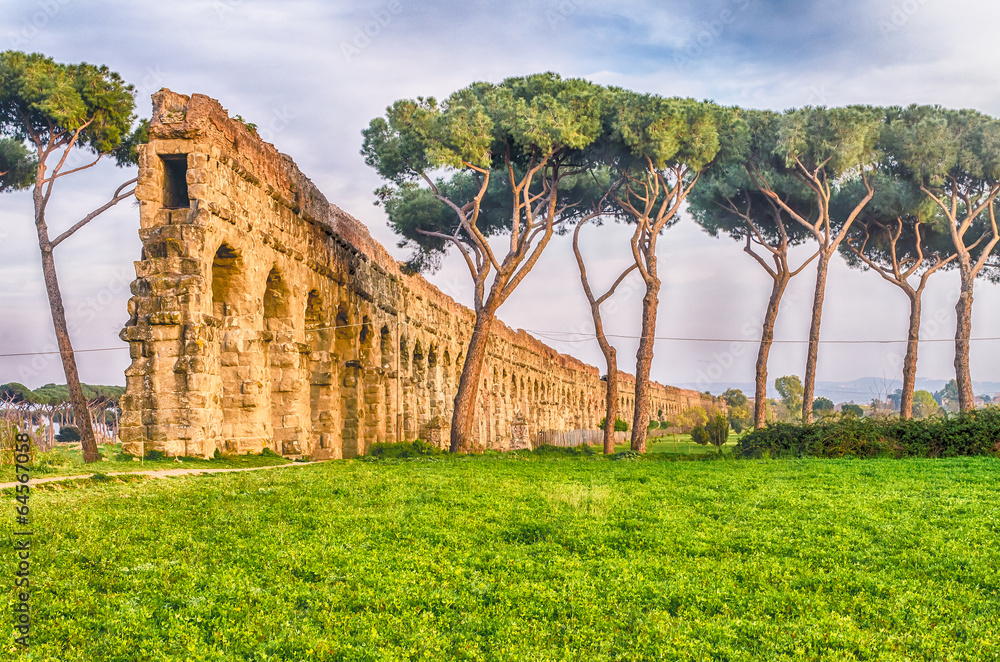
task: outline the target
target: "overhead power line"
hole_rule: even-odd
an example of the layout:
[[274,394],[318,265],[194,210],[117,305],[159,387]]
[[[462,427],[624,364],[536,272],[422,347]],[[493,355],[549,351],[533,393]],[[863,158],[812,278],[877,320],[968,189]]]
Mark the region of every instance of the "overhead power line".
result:
[[[29,356],[52,355],[59,355],[61,352],[57,350],[56,351],[34,352],[0,354],[0,357],[14,357]],[[73,350],[74,354],[80,353],[125,350],[129,349],[128,346],[121,346],[123,347],[86,349],[78,350]]]
[[[538,337],[555,342],[572,343],[581,343],[596,340],[596,335],[581,332],[547,331],[524,329],[528,332]],[[741,338],[717,338],[654,336],[654,341],[758,344],[761,340]],[[846,345],[869,344],[909,344],[909,339],[889,340],[827,340],[819,339],[819,344],[841,344]],[[57,349],[52,351],[9,353],[0,354],[0,358],[52,355],[61,354]],[[73,354],[84,353],[128,350],[128,345],[109,348],[98,348],[73,350]],[[307,332],[342,329],[364,326],[364,324],[345,325],[304,329]],[[776,339],[771,342],[777,344],[807,344],[809,339],[790,339],[780,340]],[[955,342],[954,338],[938,338],[934,339],[918,339],[916,343],[928,343]],[[637,340],[642,337],[637,335],[605,334],[610,338]],[[1000,341],[1000,337],[969,338],[969,342]],[[558,337],[567,336],[584,336],[580,338]]]
[[[596,335],[579,332],[544,331],[525,329],[527,332],[559,342],[588,342],[596,339]],[[654,341],[706,342],[711,343],[737,343],[760,344],[760,339],[732,338],[669,337],[665,336],[653,336]],[[819,344],[907,344],[912,341],[907,339],[895,340],[827,340],[819,339]],[[937,339],[920,339],[914,342],[920,343],[955,342],[954,338],[941,338]],[[776,340],[771,343],[778,344],[807,344],[809,339],[795,340]],[[632,339],[637,340],[642,337],[637,335],[605,334],[610,338]],[[979,338],[969,338],[971,342],[982,341],[998,341],[1000,337],[983,337]],[[584,336],[583,338],[573,339],[554,337],[558,334]]]

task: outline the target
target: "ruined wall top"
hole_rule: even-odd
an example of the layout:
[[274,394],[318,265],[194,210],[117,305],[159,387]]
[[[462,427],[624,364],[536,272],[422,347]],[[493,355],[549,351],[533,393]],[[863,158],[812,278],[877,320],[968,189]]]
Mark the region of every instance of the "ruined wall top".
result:
[[153,111],[149,129],[151,138],[164,140],[177,139],[189,140],[201,137],[233,146],[232,152],[239,160],[238,166],[265,187],[271,197],[305,219],[326,227],[363,256],[391,274],[399,276],[398,265],[385,249],[373,239],[365,225],[326,199],[320,190],[298,168],[289,156],[281,153],[271,144],[263,141],[257,133],[242,122],[232,119],[218,101],[202,94],[184,95],[164,88],[153,94]]

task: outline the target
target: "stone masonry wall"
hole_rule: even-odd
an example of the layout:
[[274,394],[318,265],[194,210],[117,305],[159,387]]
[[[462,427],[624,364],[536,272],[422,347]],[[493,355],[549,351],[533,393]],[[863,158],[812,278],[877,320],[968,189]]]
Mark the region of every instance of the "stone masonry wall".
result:
[[[183,96],[164,89],[155,94],[149,141],[141,153],[138,189],[142,251],[129,304],[130,320],[120,336],[130,344],[132,363],[128,370],[120,433],[127,452],[135,454],[157,450],[170,455],[259,452],[266,447],[287,456],[352,457],[364,453],[373,442],[424,439],[447,442],[453,401],[474,316],[419,276],[406,276],[361,223],[328,201],[292,162],[240,122],[230,119],[218,102],[202,95]],[[486,447],[508,448],[514,417],[524,417],[531,436],[542,430],[594,429],[603,414],[604,385],[597,369],[549,348],[523,331],[513,331],[498,321],[489,348],[476,425],[480,442]],[[690,391],[655,384],[651,411],[669,415],[694,405],[714,407],[714,398]],[[621,387],[622,417],[631,420],[633,379],[625,375]]]

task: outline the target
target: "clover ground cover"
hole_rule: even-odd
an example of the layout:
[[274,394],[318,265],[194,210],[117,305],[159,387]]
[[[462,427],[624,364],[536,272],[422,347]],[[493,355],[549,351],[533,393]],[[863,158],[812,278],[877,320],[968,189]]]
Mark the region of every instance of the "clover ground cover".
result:
[[605,660],[996,659],[1000,637],[1000,461],[988,457],[939,460],[609,461],[604,459],[485,456],[414,461],[340,461],[285,470],[119,483],[86,483],[40,489],[32,495],[35,524],[32,660]]

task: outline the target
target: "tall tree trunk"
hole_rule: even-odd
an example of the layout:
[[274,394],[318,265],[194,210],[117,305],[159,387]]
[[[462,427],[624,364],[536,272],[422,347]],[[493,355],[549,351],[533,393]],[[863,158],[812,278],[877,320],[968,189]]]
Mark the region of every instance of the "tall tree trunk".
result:
[[[614,436],[617,417],[618,386],[619,380],[616,358],[616,350],[608,344],[611,353],[605,352],[607,363],[606,402],[606,411],[603,441],[603,451],[606,456],[614,453],[615,440]],[[602,352],[606,343],[606,338],[602,344],[599,336],[599,342],[602,346]]]
[[52,449],[54,445],[54,406],[49,405],[46,412],[48,421],[46,432],[45,450],[47,451]]
[[802,419],[804,423],[812,423],[812,408],[814,396],[816,369],[822,312],[829,261],[832,255],[825,250],[821,250],[818,257],[817,274],[813,305],[803,390]]
[[584,286],[590,303],[597,341],[606,361],[606,410],[603,443],[603,453],[609,455],[614,453],[614,442],[615,423],[617,419],[619,372],[617,366],[617,353],[615,347],[607,340],[600,311],[600,301],[591,299],[592,293],[585,281]]
[[631,266],[621,273],[618,278],[605,294],[599,298],[595,296],[589,284],[584,260],[579,247],[579,236],[582,226],[590,219],[584,219],[578,223],[574,231],[573,247],[581,278],[581,283],[590,306],[597,340],[606,362],[606,410],[603,441],[603,451],[605,455],[613,454],[615,425],[617,420],[618,400],[618,374],[616,349],[609,343],[604,330],[600,307],[604,300],[613,294],[622,281],[636,266]]
[[660,281],[655,274],[655,263],[650,265],[648,272],[651,279],[647,281],[647,289],[642,301],[642,325],[637,354],[635,382],[633,426],[631,438],[631,450],[645,454],[646,450],[647,427],[649,420],[649,377],[652,363]]
[[495,318],[495,307],[481,309],[477,312],[474,328],[467,351],[456,395],[451,427],[450,452],[467,452],[472,446],[472,428],[474,420],[476,403],[492,324]]
[[754,429],[763,428],[766,424],[767,391],[768,375],[767,367],[770,348],[773,344],[774,328],[781,299],[791,276],[786,271],[773,280],[772,291],[765,312],[762,328],[762,333],[756,365],[755,382]]
[[70,337],[56,272],[52,247],[49,239],[43,211],[44,203],[41,189],[36,185],[34,195],[36,227],[41,254],[43,275],[51,311],[54,328],[70,396],[80,431],[84,463],[96,462],[99,458],[93,427],[88,412],[87,403],[83,393]]
[[968,254],[959,258],[961,277],[961,288],[960,295],[956,304],[955,364],[960,412],[971,411],[974,407],[974,400],[969,359],[971,330],[971,320],[973,297],[973,289],[975,277],[968,266]]
[[903,382],[900,403],[900,419],[909,420],[913,415],[913,399],[915,387],[915,378],[917,362],[919,333],[921,309],[921,300],[920,293],[916,291],[907,292],[910,302],[910,316],[906,350],[903,363]]

